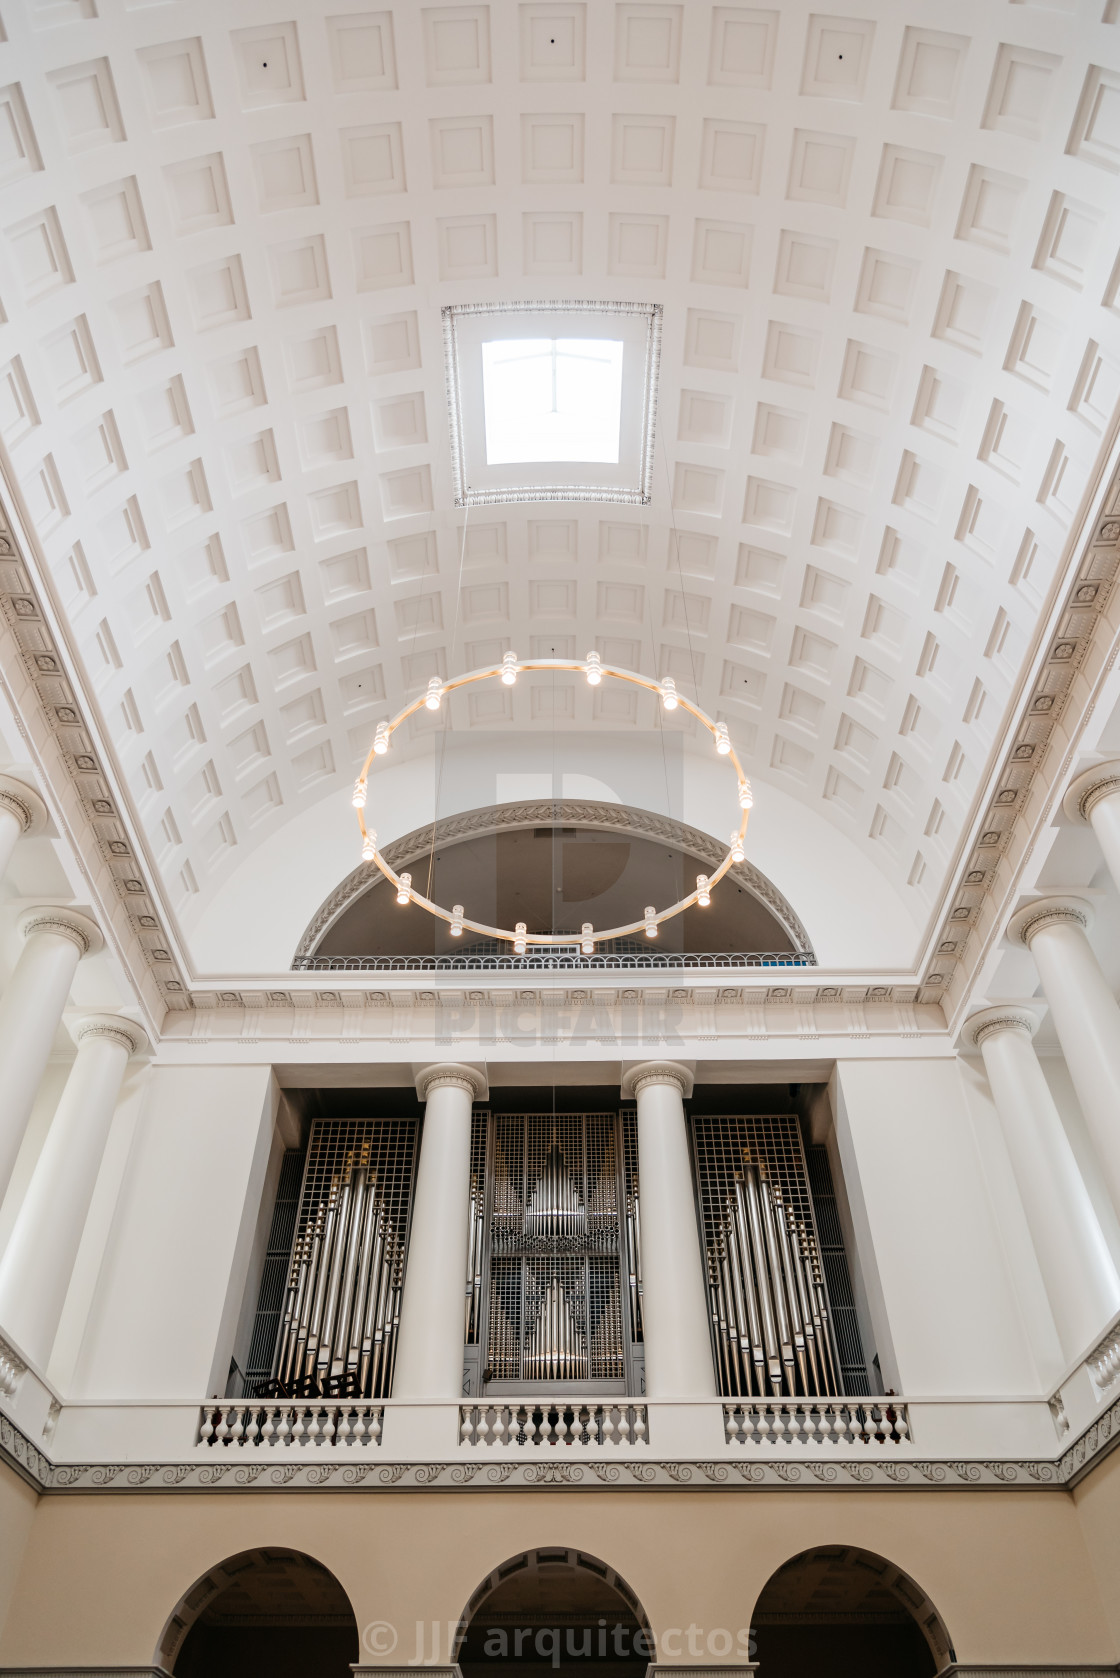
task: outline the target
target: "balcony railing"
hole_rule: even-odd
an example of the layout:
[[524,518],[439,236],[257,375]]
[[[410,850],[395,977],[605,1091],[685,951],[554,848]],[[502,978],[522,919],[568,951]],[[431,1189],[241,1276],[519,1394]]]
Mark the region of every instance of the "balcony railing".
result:
[[643,1404],[603,1402],[546,1402],[465,1404],[460,1406],[459,1443],[474,1446],[496,1446],[510,1448],[537,1446],[583,1446],[644,1445],[649,1439],[647,1407]]
[[772,952],[690,952],[652,951],[581,954],[577,945],[543,947],[523,956],[498,953],[466,953],[459,955],[343,956],[299,956],[292,964],[292,971],[334,973],[438,973],[571,971],[580,972],[671,970],[738,971],[763,968],[803,968],[817,966],[812,951]]
[[313,1402],[219,1404],[201,1410],[197,1443],[209,1446],[255,1447],[376,1446],[381,1442],[384,1408],[381,1404],[358,1402],[318,1403]]
[[748,1400],[723,1403],[725,1435],[727,1442],[747,1446],[816,1444],[878,1446],[903,1443],[911,1439],[907,1404],[817,1400]]

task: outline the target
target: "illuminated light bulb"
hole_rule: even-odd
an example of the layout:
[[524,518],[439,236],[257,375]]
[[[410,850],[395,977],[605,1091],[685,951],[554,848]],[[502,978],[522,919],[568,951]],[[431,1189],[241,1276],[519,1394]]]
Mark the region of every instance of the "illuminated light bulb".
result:
[[410,902],[411,892],[411,873],[401,873],[399,877],[396,902],[401,905],[406,905]]
[[527,928],[525,922],[517,922],[515,926],[515,932],[518,936],[514,939],[514,950],[517,955],[524,955],[526,952],[526,940],[525,935]]
[[373,747],[375,755],[383,755],[389,750],[389,734],[387,721],[382,720],[377,725]]
[[658,929],[656,919],[656,910],[654,906],[647,906],[645,910],[645,935],[649,938],[656,938],[658,934]]
[[726,723],[718,722],[715,727],[715,742],[717,753],[721,755],[728,755],[731,751],[731,744]]
[[508,651],[503,655],[500,680],[504,685],[511,686],[515,684],[518,671],[518,664],[516,652]]
[[708,907],[710,903],[709,877],[703,874],[698,874],[696,882],[697,902],[700,907]]
[[376,848],[376,835],[372,833],[366,835],[365,839],[362,846],[361,856],[363,861],[368,862],[375,860]]
[[672,677],[665,677],[661,684],[660,690],[663,706],[666,711],[674,711],[678,705],[678,698],[675,681]]
[[600,685],[602,679],[601,660],[600,655],[596,652],[589,652],[586,658],[584,669],[588,685],[593,686]]
[[428,688],[424,703],[430,711],[439,710],[443,694],[443,688],[439,678],[434,676],[429,679]]
[[352,799],[352,804],[355,809],[364,809],[367,801],[367,785],[365,779],[358,779],[355,784]]
[[753,808],[753,795],[749,780],[743,780],[739,785],[739,789],[738,793],[740,808],[747,810]]
[[594,953],[593,923],[582,923],[581,932],[581,954],[590,955]]
[[462,935],[463,927],[464,910],[462,905],[453,905],[452,919],[450,926],[450,935],[454,937],[459,937]]
[[744,861],[745,853],[741,837],[738,831],[734,830],[730,836],[730,852],[732,861],[737,863]]

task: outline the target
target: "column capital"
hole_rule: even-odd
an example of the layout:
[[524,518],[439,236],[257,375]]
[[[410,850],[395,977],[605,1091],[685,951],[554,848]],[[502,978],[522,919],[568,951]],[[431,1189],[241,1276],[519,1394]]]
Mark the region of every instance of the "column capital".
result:
[[68,1028],[73,1039],[79,1048],[89,1039],[101,1039],[111,1041],[125,1048],[129,1057],[150,1050],[151,1044],[147,1033],[139,1024],[120,1015],[99,1014],[84,1016],[69,1023]]
[[1072,781],[1063,799],[1063,808],[1067,817],[1075,821],[1085,822],[1089,820],[1093,807],[1103,799],[1113,795],[1120,795],[1120,759],[1113,759],[1089,767]]
[[971,1046],[979,1048],[987,1038],[1009,1032],[1023,1034],[1029,1039],[1033,1038],[1041,1023],[1041,1017],[1034,1009],[1016,1004],[998,1004],[976,1012],[965,1021],[962,1033],[965,1042]]
[[481,1068],[460,1063],[438,1063],[414,1069],[417,1095],[422,1102],[427,1102],[432,1091],[438,1088],[458,1088],[469,1094],[474,1101],[484,1099],[489,1095],[488,1083],[485,1073]]
[[666,1060],[656,1060],[637,1064],[624,1068],[622,1080],[622,1095],[636,1097],[646,1088],[660,1086],[675,1087],[683,1098],[690,1097],[693,1091],[694,1083],[693,1069],[682,1063]]
[[1040,898],[1025,905],[1012,916],[1008,924],[1007,933],[1009,941],[1022,944],[1029,948],[1036,934],[1048,926],[1059,924],[1075,924],[1086,932],[1093,924],[1093,909],[1089,902],[1075,896],[1055,896]]
[[0,774],[0,808],[15,816],[19,822],[24,836],[35,836],[45,828],[48,817],[47,807],[37,791],[21,780],[6,774]]
[[98,953],[103,947],[104,941],[100,930],[94,921],[84,914],[66,907],[49,905],[24,910],[17,923],[25,940],[38,933],[47,933],[67,939],[77,945],[82,956]]

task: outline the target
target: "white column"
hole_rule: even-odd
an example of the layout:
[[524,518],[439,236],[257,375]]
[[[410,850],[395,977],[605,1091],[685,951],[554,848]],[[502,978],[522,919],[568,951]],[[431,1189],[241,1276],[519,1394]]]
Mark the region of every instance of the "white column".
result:
[[392,1397],[423,1401],[457,1401],[462,1395],[467,1250],[469,1230],[471,1103],[486,1094],[486,1081],[478,1070],[457,1063],[422,1068],[416,1079],[417,1095],[426,1105],[416,1178]]
[[1019,910],[1009,922],[1008,937],[1029,947],[1035,960],[1063,1053],[1114,1205],[1120,1212],[1120,1009],[1086,936],[1093,914],[1088,902],[1074,897],[1039,899]]
[[0,1001],[0,1198],[5,1193],[80,958],[101,948],[102,938],[95,924],[85,916],[67,908],[45,907],[24,911],[19,922],[25,944]]
[[0,1263],[0,1324],[41,1369],[46,1367],[56,1335],[128,1060],[149,1042],[141,1027],[117,1016],[85,1017],[72,1030],[79,1049]]
[[0,880],[4,877],[20,836],[38,834],[46,826],[47,814],[46,807],[38,793],[21,781],[7,775],[0,775]]
[[1064,800],[1064,809],[1071,820],[1089,822],[1097,838],[1114,884],[1120,891],[1120,760],[1112,760],[1094,766],[1081,774],[1071,783]]
[[1062,1347],[1069,1360],[1081,1354],[1120,1308],[1120,1280],[1060,1117],[1031,1041],[1041,1021],[1033,1010],[1016,1006],[993,1006],[971,1017],[965,1024],[964,1039],[980,1049]]
[[692,1076],[686,1067],[672,1062],[648,1062],[625,1071],[623,1093],[635,1097],[637,1106],[640,1248],[646,1391],[653,1398],[711,1398],[716,1394],[704,1268],[696,1211],[683,1099],[692,1092]]

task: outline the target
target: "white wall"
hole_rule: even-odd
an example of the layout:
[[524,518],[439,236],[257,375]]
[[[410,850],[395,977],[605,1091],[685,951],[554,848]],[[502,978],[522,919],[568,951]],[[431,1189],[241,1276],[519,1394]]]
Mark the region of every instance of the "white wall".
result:
[[906,1395],[1019,1395],[1046,1390],[1048,1374],[1038,1355],[1045,1354],[1045,1323],[1026,1323],[985,1169],[994,1149],[979,1146],[958,1060],[838,1062],[835,1084],[837,1140],[859,1246],[885,1384]]
[[[734,772],[727,764],[678,736],[668,738],[664,754],[654,739],[626,736],[605,732],[559,738],[542,771],[542,744],[533,734],[453,738],[443,758],[427,741],[400,751],[373,772],[367,818],[383,845],[431,820],[493,803],[540,797],[592,797],[666,814],[723,840],[738,822]],[[322,901],[359,862],[359,834],[348,796],[336,793],[274,830],[208,900],[201,898],[186,929],[192,958],[199,975],[269,974],[287,970],[303,930]],[[920,929],[910,910],[853,840],[782,789],[757,780],[748,840],[748,858],[781,890],[807,927],[821,965],[862,968],[902,967],[912,962]]]
[[91,1398],[196,1399],[224,1390],[272,1139],[276,1094],[269,1066],[240,1067],[152,1067],[132,1143],[69,1397]]

